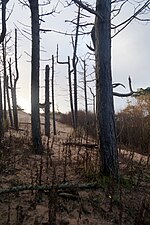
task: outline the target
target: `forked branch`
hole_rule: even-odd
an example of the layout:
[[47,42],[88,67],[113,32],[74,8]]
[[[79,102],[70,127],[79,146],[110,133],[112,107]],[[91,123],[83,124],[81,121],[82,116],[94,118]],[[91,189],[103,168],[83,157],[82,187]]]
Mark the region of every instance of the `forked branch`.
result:
[[85,4],[80,0],[73,0],[74,2],[75,3],[81,7],[83,9],[87,11],[92,14],[96,15],[97,16],[103,21],[103,19],[101,15],[95,10],[94,10],[87,5]]
[[[122,97],[128,97],[134,94],[135,93],[132,88],[131,80],[130,75],[128,79],[129,81],[129,86],[130,92],[128,93],[123,93],[113,92],[113,96]],[[120,86],[120,83],[119,84]],[[118,85],[117,84],[117,86],[118,86]]]

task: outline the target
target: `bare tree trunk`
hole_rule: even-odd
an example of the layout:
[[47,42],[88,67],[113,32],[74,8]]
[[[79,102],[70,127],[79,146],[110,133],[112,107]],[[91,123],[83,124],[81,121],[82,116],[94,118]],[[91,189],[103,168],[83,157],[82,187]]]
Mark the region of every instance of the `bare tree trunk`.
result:
[[69,87],[70,104],[71,111],[72,123],[73,128],[75,128],[75,120],[74,113],[73,102],[72,87],[72,83],[71,74],[73,71],[72,69],[71,71],[70,58],[68,55],[68,61],[59,61],[58,56],[58,45],[57,47],[57,63],[62,64],[67,64],[68,66],[68,73]]
[[[3,0],[2,2],[1,0],[2,8],[2,14],[1,12],[2,18],[2,29],[0,37],[0,45],[3,42],[6,34],[6,6],[9,0]],[[0,140],[3,137],[4,133],[3,115],[2,98],[1,79],[0,82]],[[6,63],[5,61],[4,82],[4,102],[5,106],[4,109],[4,115],[5,121],[7,117],[6,110],[6,94],[5,96],[6,88]],[[3,58],[4,56],[4,51],[3,53]],[[2,48],[4,47],[2,44]]]
[[55,113],[55,105],[54,90],[54,57],[52,54],[52,103],[53,117],[53,130],[55,136],[56,134],[56,128]]
[[32,56],[31,75],[31,119],[32,133],[32,137],[33,147],[36,154],[40,154],[43,152],[43,148],[41,138],[40,125],[40,121],[39,102],[39,70],[40,50],[40,46],[39,27],[39,15],[38,0],[29,0],[31,13],[31,17],[32,35]]
[[84,71],[84,91],[85,105],[85,117],[86,127],[88,123],[88,116],[87,118],[88,114],[88,110],[87,97],[87,89],[86,74],[86,64],[85,60],[83,61],[84,65],[84,69],[83,67]]
[[12,113],[10,100],[9,91],[9,86],[8,81],[9,77],[7,75],[6,88],[7,98],[8,108],[9,116],[11,127],[15,126],[13,124],[13,118]]
[[111,0],[97,0],[96,9],[101,18],[97,16],[95,22],[95,32],[96,44],[95,48],[96,52],[95,51],[96,65],[96,83],[97,91],[96,89],[97,103],[97,118],[98,134],[100,142],[100,150],[102,165],[102,172],[104,175],[118,177],[118,157],[117,146],[116,135],[114,115],[113,94],[112,86],[111,65],[111,23],[110,19],[111,13]]
[[78,6],[78,10],[77,23],[76,28],[75,43],[73,43],[74,47],[73,45],[74,49],[73,56],[73,61],[72,59],[73,63],[74,79],[74,116],[75,128],[77,128],[78,124],[78,110],[77,95],[77,50],[78,36],[79,30],[80,14],[80,6]]
[[6,6],[9,1],[10,0],[3,0],[1,1],[2,5],[2,15],[1,13],[2,17],[2,31],[0,37],[0,42],[1,44],[4,40],[6,33]]
[[68,55],[68,73],[69,87],[70,102],[71,113],[72,119],[72,125],[74,129],[75,127],[75,118],[73,105],[73,101],[72,88],[72,83],[71,74],[72,72],[70,66],[70,58]]
[[50,71],[49,65],[46,65],[45,72],[45,134],[49,139],[50,135],[50,108],[49,93],[49,69]]
[[17,61],[18,61],[17,58],[17,29],[15,29],[15,62],[16,76],[14,82],[14,86],[13,90],[14,94],[13,95],[13,100],[12,98],[13,102],[13,106],[14,122],[14,126],[17,131],[19,128],[18,122],[18,118],[17,103],[16,88],[17,82],[19,78],[18,64]]
[[3,108],[2,97],[2,93],[1,80],[1,76],[0,78],[0,144],[1,142],[1,141],[4,135],[4,131],[3,120]]
[[3,98],[4,102],[3,100],[4,114],[4,119],[6,122],[7,118],[6,105],[6,82],[7,78],[6,65],[6,46],[5,46],[3,41],[2,46],[3,58],[3,62],[4,76],[3,91]]
[[93,99],[93,113],[96,118],[96,116],[95,103],[95,98],[96,96],[93,92],[91,88],[90,87],[90,91],[92,95]]
[[[9,69],[10,83],[11,92],[12,100],[13,115],[13,124],[15,129],[18,130],[18,122],[17,111],[16,96],[15,84],[14,84],[13,83],[12,77],[11,62],[11,58],[9,62],[8,61],[9,65]],[[15,83],[15,80],[14,82]]]

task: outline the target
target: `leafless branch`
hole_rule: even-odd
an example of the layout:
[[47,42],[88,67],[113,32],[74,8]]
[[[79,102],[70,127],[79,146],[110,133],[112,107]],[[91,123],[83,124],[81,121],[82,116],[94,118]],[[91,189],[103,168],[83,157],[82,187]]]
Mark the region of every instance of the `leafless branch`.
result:
[[[40,29],[40,31],[44,33],[48,32],[52,32],[57,33],[62,35],[71,36],[75,36],[75,34],[65,32],[61,31],[59,31],[52,29]],[[80,35],[78,36],[82,35],[80,36],[85,35],[84,33],[79,33],[78,35]],[[91,34],[89,33],[91,32],[87,33],[86,34]]]
[[58,43],[57,45],[57,50],[56,55],[57,63],[60,64],[68,64],[68,61],[59,61],[58,56],[59,55],[58,52]]
[[118,14],[119,16],[119,14],[121,11],[123,7],[126,3],[127,1],[128,3],[128,0],[124,0],[126,1],[122,1],[124,2],[121,4],[119,8],[116,8],[114,7],[111,13],[115,13],[114,14],[112,18],[113,20]]
[[115,88],[119,86],[121,86],[125,88],[125,86],[123,84],[119,83],[116,83],[112,84],[113,88]]
[[103,19],[101,15],[96,11],[88,6],[89,5],[84,4],[81,0],[73,0],[74,2],[75,3],[81,7],[83,9],[97,16],[103,21]]
[[132,88],[130,75],[128,79],[129,81],[129,86],[130,92],[128,93],[123,94],[125,93],[121,93],[113,92],[113,96],[122,97],[128,97],[134,94],[135,93]]
[[142,6],[131,16],[127,19],[121,23],[117,25],[113,25],[112,29],[117,29],[119,27],[124,26],[122,28],[115,33],[112,37],[112,38],[116,36],[118,34],[134,20],[145,8],[149,6],[150,2],[150,0],[146,1],[143,5],[144,6]]

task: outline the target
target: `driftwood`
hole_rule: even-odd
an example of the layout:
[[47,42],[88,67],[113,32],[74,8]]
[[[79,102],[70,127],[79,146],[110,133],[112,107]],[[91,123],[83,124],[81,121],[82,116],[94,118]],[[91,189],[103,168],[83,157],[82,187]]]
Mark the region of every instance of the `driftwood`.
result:
[[64,142],[63,145],[77,146],[88,148],[92,149],[90,148],[96,148],[97,150],[98,146],[99,145],[92,143],[86,143],[72,142]]
[[36,186],[31,185],[19,186],[9,188],[1,189],[0,190],[0,195],[3,194],[10,193],[14,193],[23,191],[32,190],[32,191],[35,190],[42,191],[57,190],[61,189],[62,190],[71,189],[75,189],[79,191],[79,190],[92,189],[97,189],[102,188],[102,189],[104,188],[97,183],[89,183],[79,184],[63,183],[64,184],[50,185],[34,185]]

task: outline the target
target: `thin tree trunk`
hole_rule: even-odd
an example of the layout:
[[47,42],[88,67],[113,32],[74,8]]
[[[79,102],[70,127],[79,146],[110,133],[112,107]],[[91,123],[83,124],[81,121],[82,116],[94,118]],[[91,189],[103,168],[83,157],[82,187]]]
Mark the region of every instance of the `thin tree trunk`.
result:
[[72,125],[74,129],[75,127],[75,118],[73,104],[73,100],[72,89],[72,85],[71,74],[72,72],[70,68],[70,58],[68,55],[68,73],[69,87],[70,102],[71,113],[72,119]]
[[13,97],[13,105],[14,121],[14,126],[17,131],[19,128],[18,122],[18,118],[17,103],[16,88],[18,79],[19,79],[18,63],[17,54],[17,29],[15,29],[15,62],[16,76],[14,81],[14,85],[13,92],[14,92]]
[[100,150],[102,166],[102,172],[104,175],[118,177],[118,159],[117,146],[116,135],[114,115],[113,94],[112,86],[111,65],[111,22],[110,18],[111,14],[111,0],[97,0],[96,7],[97,12],[103,18],[96,17],[95,24],[95,29],[96,45],[95,50],[96,50],[95,54],[96,62],[96,83],[97,91],[96,89],[97,103],[97,117],[98,135],[100,142]]
[[95,98],[96,96],[93,92],[91,88],[90,87],[90,91],[92,95],[93,99],[93,113],[96,118],[96,116],[95,103]]
[[2,93],[1,80],[1,76],[0,78],[0,144],[1,142],[1,141],[4,135],[4,131],[3,120],[3,108],[2,97]]
[[77,96],[77,50],[78,36],[79,30],[80,14],[80,6],[78,6],[78,10],[77,23],[76,28],[75,43],[73,43],[74,47],[73,45],[74,49],[73,56],[73,62],[74,78],[74,112],[75,124],[75,128],[77,128],[78,124],[78,111]]
[[49,139],[50,135],[50,108],[49,93],[49,69],[50,71],[49,65],[46,65],[45,72],[45,134]]
[[13,83],[12,77],[11,62],[11,58],[9,62],[8,61],[9,65],[9,70],[10,82],[11,94],[12,98],[12,102],[13,116],[13,124],[15,129],[18,130],[18,118],[16,122],[16,118],[17,114],[16,116],[17,112],[16,113],[17,109],[16,98],[16,93]]
[[31,13],[32,39],[32,56],[31,75],[31,119],[32,133],[32,137],[33,147],[36,154],[40,154],[43,152],[43,148],[41,138],[40,125],[40,121],[39,102],[39,70],[40,50],[40,45],[39,26],[39,15],[38,0],[29,0]]
[[84,69],[83,67],[84,71],[84,91],[85,105],[85,117],[86,127],[88,123],[88,112],[87,97],[87,89],[86,74],[86,64],[85,60],[83,61],[84,65]]
[[55,136],[56,134],[56,128],[55,113],[55,105],[54,90],[54,57],[52,54],[52,103],[53,117],[53,130]]
[[71,71],[70,58],[68,55],[68,61],[59,61],[58,56],[58,44],[57,46],[57,63],[62,64],[67,64],[68,66],[68,73],[69,87],[70,104],[71,111],[72,123],[73,128],[75,128],[75,119],[74,115],[73,102],[72,87],[72,83],[71,74],[73,71],[72,69]]
[[6,88],[7,98],[8,108],[9,116],[11,127],[15,126],[13,124],[13,118],[12,113],[10,100],[9,91],[9,86],[8,82],[9,78],[7,75]]
[[6,105],[6,81],[7,77],[6,64],[6,46],[5,46],[3,41],[2,46],[3,58],[3,62],[4,76],[3,91],[3,100],[4,114],[4,119],[6,122],[7,118]]

